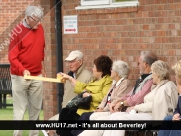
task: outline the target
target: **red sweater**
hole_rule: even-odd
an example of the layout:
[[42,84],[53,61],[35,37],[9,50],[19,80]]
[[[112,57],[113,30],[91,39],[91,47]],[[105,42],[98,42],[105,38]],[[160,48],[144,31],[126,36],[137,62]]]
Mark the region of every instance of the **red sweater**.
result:
[[41,62],[44,60],[44,48],[45,46],[44,33],[43,29],[41,25],[39,25],[38,29],[32,29],[32,30],[27,28],[21,24],[19,24],[12,30],[9,48],[8,54],[8,58],[10,63],[11,68],[10,66],[11,74],[12,74],[20,76],[23,76],[23,71],[25,70],[29,70],[31,74],[31,75],[35,76],[41,74],[42,66]]

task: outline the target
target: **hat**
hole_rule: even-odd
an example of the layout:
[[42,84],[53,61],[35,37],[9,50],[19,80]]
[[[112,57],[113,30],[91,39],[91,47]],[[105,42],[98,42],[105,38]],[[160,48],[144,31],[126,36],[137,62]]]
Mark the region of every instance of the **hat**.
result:
[[77,58],[81,58],[79,59],[83,58],[83,53],[78,50],[77,50],[70,52],[70,53],[66,59],[64,60],[67,61],[71,61]]

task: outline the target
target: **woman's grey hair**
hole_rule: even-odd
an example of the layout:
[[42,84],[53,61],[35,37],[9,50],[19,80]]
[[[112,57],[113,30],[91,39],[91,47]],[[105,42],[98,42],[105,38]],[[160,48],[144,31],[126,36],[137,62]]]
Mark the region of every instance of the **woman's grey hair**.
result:
[[119,76],[123,78],[127,78],[129,74],[130,70],[128,64],[126,62],[119,60],[113,62],[112,70],[118,73]]
[[161,80],[171,79],[169,78],[170,72],[169,68],[167,64],[161,60],[157,60],[159,61],[156,61],[152,64],[151,69],[151,71],[158,75]]
[[181,60],[177,62],[172,68],[174,70],[176,75],[178,75],[178,76],[181,80]]
[[150,51],[142,51],[141,54],[143,61],[146,62],[149,66],[153,65],[151,64],[158,60],[156,54]]
[[41,19],[42,19],[44,14],[42,9],[40,7],[36,6],[28,6],[25,12],[25,16],[27,17],[28,16],[33,16],[33,15]]

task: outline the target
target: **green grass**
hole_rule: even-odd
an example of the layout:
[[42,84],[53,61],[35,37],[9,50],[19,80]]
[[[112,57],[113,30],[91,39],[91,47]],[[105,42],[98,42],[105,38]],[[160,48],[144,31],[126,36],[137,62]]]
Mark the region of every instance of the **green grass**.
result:
[[[8,107],[0,109],[0,120],[13,120],[13,108],[12,106],[8,106]],[[0,136],[12,136],[13,134],[13,130],[0,130]],[[24,130],[22,136],[28,136],[29,134],[29,130]],[[7,103],[11,104],[12,103],[12,99],[13,98],[9,97],[8,96]],[[24,120],[28,120],[29,116],[28,118],[28,112],[26,112],[24,116]],[[40,120],[43,120],[43,110],[41,110],[40,116]],[[41,130],[39,136],[43,136],[43,132],[42,134]]]

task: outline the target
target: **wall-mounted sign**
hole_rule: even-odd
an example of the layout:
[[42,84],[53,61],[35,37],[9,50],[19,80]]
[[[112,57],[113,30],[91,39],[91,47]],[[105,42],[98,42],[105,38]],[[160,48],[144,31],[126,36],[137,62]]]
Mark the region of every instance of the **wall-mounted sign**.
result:
[[78,33],[77,24],[77,15],[73,15],[75,16],[65,16],[63,17],[64,29],[64,34],[77,34]]

